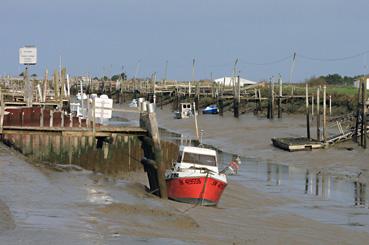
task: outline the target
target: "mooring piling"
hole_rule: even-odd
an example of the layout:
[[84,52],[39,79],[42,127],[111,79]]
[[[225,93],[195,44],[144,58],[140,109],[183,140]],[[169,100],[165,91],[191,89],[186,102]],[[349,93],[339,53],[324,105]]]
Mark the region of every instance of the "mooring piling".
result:
[[317,119],[316,118],[317,126],[317,141],[320,141],[321,137],[320,139],[320,89],[318,86],[317,91],[317,99],[316,104],[317,102],[316,106],[317,104],[316,108],[317,106],[316,110],[318,111],[316,111]]
[[162,152],[160,143],[160,139],[158,126],[153,104],[147,104],[144,101],[144,105],[146,104],[146,111],[141,110],[140,117],[140,127],[141,127],[147,130],[147,136],[141,136],[139,137],[142,143],[142,147],[144,151],[144,157],[141,161],[148,176],[150,187],[150,192],[154,193],[164,199],[167,199],[167,191],[165,179],[165,168],[164,164],[162,160]]
[[308,89],[308,85],[306,82],[306,96],[305,94],[306,100],[306,119],[307,133],[307,137],[309,141],[311,137],[310,136],[310,125],[309,110],[309,104]]
[[326,85],[324,85],[323,88],[323,136],[324,144],[327,140],[327,128],[326,111]]

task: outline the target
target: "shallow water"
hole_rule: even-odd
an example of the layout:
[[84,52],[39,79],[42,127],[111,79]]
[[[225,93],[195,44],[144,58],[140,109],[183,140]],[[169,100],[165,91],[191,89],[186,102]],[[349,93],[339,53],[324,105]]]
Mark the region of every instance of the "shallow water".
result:
[[[280,195],[298,200],[298,202],[276,208],[272,208],[277,212],[290,212],[320,221],[320,222],[341,225],[353,229],[369,232],[369,199],[367,194],[369,191],[366,182],[359,182],[360,173],[339,169],[321,169],[319,170],[260,161],[253,158],[246,158],[241,156],[241,167],[237,174],[228,178],[235,180],[245,186],[250,187],[262,192],[271,193],[275,195]],[[183,144],[196,145],[197,143],[187,139],[178,134],[163,131],[161,134],[164,138],[172,140],[179,144]],[[217,150],[220,165],[220,169],[224,168],[236,155]]]

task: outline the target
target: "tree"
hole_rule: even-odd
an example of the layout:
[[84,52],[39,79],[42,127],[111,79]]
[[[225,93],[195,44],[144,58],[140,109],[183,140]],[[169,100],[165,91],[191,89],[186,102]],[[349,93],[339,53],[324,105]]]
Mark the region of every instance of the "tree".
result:
[[116,80],[121,79],[126,80],[127,78],[126,74],[123,72],[124,73],[117,74],[112,76],[111,79],[113,81],[118,81]]

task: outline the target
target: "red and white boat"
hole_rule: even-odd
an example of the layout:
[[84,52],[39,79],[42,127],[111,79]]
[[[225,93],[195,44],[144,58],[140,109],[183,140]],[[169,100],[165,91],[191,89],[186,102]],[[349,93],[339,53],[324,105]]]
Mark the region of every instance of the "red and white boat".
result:
[[181,202],[190,203],[209,206],[217,204],[227,184],[226,174],[219,172],[217,161],[217,155],[215,150],[199,147],[185,146],[181,146],[180,149],[177,161],[170,170],[167,170],[165,175],[168,192],[168,197],[173,200]]

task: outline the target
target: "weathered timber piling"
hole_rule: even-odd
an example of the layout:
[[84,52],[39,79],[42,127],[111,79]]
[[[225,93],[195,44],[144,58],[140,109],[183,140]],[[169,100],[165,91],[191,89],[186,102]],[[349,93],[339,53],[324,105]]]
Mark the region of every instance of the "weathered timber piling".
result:
[[144,153],[144,157],[141,161],[148,176],[150,187],[150,192],[154,193],[164,199],[167,199],[167,191],[165,179],[165,168],[164,164],[162,160],[162,152],[160,144],[160,140],[158,126],[156,118],[156,114],[153,109],[154,108],[153,104],[147,104],[146,111],[142,111],[140,114],[140,127],[141,127],[147,130],[147,136],[140,136],[139,139],[141,140]]
[[0,101],[1,105],[0,114],[0,133],[4,132],[3,131],[4,117],[5,108],[4,99],[4,98],[3,94],[1,90],[1,87],[0,90]]
[[311,111],[312,121],[314,118],[314,102],[315,104],[314,99],[314,93],[312,93],[311,98]]
[[357,104],[356,113],[356,117],[355,132],[353,137],[353,141],[357,143],[358,143],[358,136],[359,128],[360,118],[361,102],[361,98],[360,94],[362,85],[361,86],[361,82],[360,85],[358,89],[357,98],[358,103]]
[[219,107],[219,115],[222,116],[223,116],[224,108],[224,102],[222,97],[220,97],[218,101]]
[[273,105],[274,104],[273,101],[273,90],[272,79],[270,79],[269,87],[268,104],[267,118],[269,119],[273,119],[274,115],[273,110],[274,110]]
[[54,96],[55,100],[58,100],[59,96],[59,77],[58,72],[55,68],[53,77],[54,87]]
[[366,90],[367,92],[366,80],[362,78],[361,85],[362,94],[361,99],[361,107],[362,105],[361,118],[362,121],[361,126],[361,145],[365,150],[367,146],[367,141],[366,137],[367,133],[367,118],[366,107],[367,109],[366,102]]
[[48,71],[46,68],[45,75],[43,82],[43,89],[42,98],[42,102],[46,102],[46,98],[48,89]]
[[33,98],[33,84],[29,77],[28,69],[27,65],[25,69],[23,76],[24,74],[25,91],[24,95],[27,107],[31,107],[32,106]]
[[317,99],[316,104],[317,102],[316,106],[317,124],[317,141],[320,141],[320,89],[318,86],[317,91]]
[[324,85],[323,88],[323,136],[324,144],[327,140],[327,127],[326,110],[326,85]]
[[282,118],[282,99],[283,93],[282,80],[280,76],[278,80],[279,85],[279,89],[278,104],[278,118]]
[[235,85],[234,93],[233,106],[234,113],[234,117],[238,118],[239,116],[240,97],[240,76],[237,76],[237,81]]
[[307,133],[307,137],[309,141],[311,137],[310,134],[310,126],[309,109],[309,104],[308,89],[308,85],[306,82],[306,93],[305,95],[306,99],[305,97],[306,103],[306,121]]

